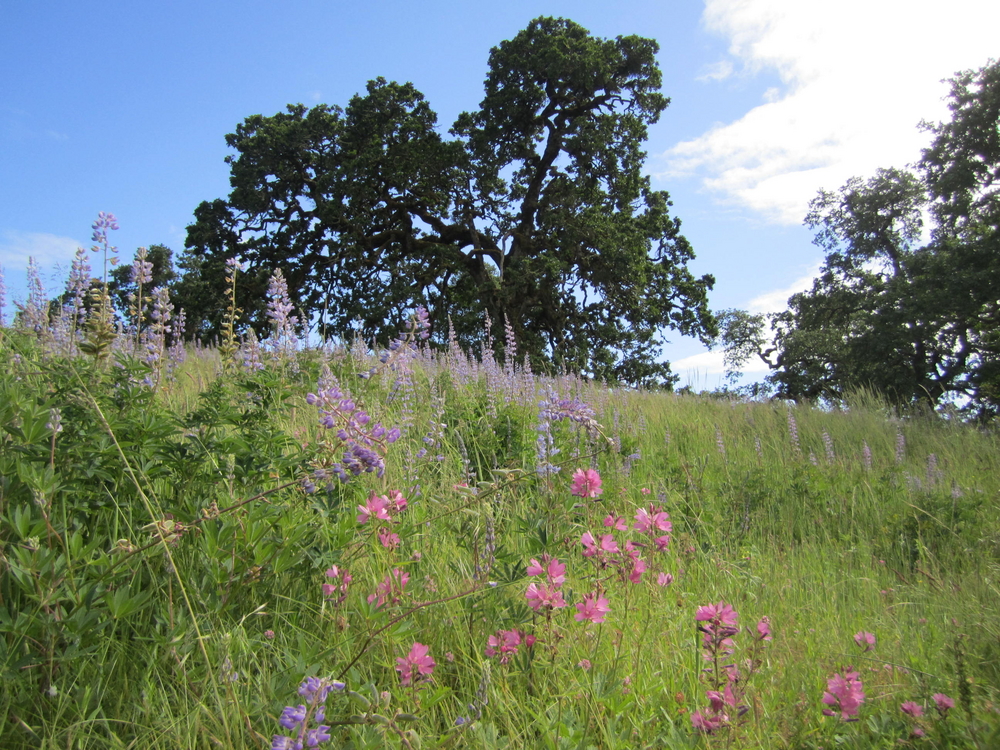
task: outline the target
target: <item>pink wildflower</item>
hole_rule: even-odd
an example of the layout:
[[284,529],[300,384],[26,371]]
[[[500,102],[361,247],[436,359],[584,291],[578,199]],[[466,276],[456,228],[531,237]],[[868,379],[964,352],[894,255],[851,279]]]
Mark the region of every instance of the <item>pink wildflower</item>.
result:
[[562,593],[554,587],[552,588],[532,582],[529,585],[526,591],[526,596],[529,606],[536,612],[544,608],[551,610],[565,607],[567,605],[562,596]]
[[388,499],[388,504],[394,512],[398,513],[404,511],[409,503],[400,491],[395,491],[390,491]]
[[662,587],[666,587],[672,584],[674,580],[673,574],[662,572],[658,574],[657,580],[657,584]]
[[546,572],[549,582],[556,587],[560,586],[564,583],[566,578],[565,574],[566,566],[564,563],[560,563],[557,558],[550,558],[547,563],[546,568]]
[[853,671],[846,671],[842,677],[838,672],[828,680],[828,691],[824,693],[822,700],[823,703],[834,708],[822,710],[825,715],[834,716],[839,711],[841,719],[850,720],[858,714],[860,706],[865,698],[862,683],[857,672]]
[[772,640],[772,635],[770,627],[770,619],[765,615],[757,624],[758,638],[759,640],[768,641]]
[[399,545],[401,541],[399,535],[392,532],[388,529],[384,528],[380,528],[378,532],[378,538],[383,547],[390,550],[395,550]]
[[624,517],[614,515],[610,514],[603,519],[603,525],[606,527],[610,527],[620,531],[628,531],[628,523]]
[[651,494],[651,490],[648,488],[644,487],[640,490],[642,494],[647,495]]
[[376,602],[376,606],[380,607],[388,601],[391,604],[395,604],[400,601],[403,591],[409,579],[409,575],[406,571],[396,568],[382,582],[378,584],[377,589],[375,594],[370,595],[367,599],[368,603]]
[[858,646],[863,648],[863,652],[867,652],[872,650],[876,643],[876,638],[874,634],[869,632],[862,631],[855,634],[854,639]]
[[545,554],[542,558],[542,563],[532,557],[527,568],[526,573],[530,576],[537,576],[546,575],[550,583],[557,588],[565,582],[565,574],[566,564],[560,563],[557,559]]
[[950,709],[954,708],[955,704],[954,700],[945,694],[941,693],[937,693],[932,696],[937,710],[943,718]]
[[723,721],[721,716],[704,713],[700,711],[694,711],[691,716],[692,725],[697,730],[707,733],[712,733],[722,725]]
[[584,546],[583,557],[591,557],[596,555],[611,554],[615,554],[620,552],[617,543],[611,534],[602,535],[599,542],[594,537],[590,532],[585,532],[581,538],[581,542]]
[[429,654],[429,647],[425,645],[415,642],[406,657],[397,658],[396,670],[400,673],[402,686],[409,686],[414,682],[414,678],[429,677],[433,672],[435,665],[435,661]]
[[357,519],[358,523],[365,524],[372,517],[377,519],[387,521],[391,519],[387,509],[389,502],[387,498],[383,496],[378,496],[373,492],[367,500],[365,505],[358,505],[357,508],[359,512]]
[[593,498],[602,494],[602,480],[598,472],[592,469],[577,470],[573,475],[572,480],[571,491],[573,495],[583,498]]
[[646,562],[639,557],[637,552],[632,555],[630,555],[631,565],[628,576],[628,580],[632,583],[636,584],[640,582],[642,574],[647,568]]
[[487,657],[493,657],[499,655],[501,664],[506,664],[513,655],[517,653],[518,648],[522,641],[520,631],[514,630],[500,630],[494,635],[489,636],[485,653]]
[[351,575],[345,570],[341,570],[338,566],[334,565],[329,569],[325,571],[325,575],[333,581],[329,583],[324,583],[321,587],[324,597],[329,598],[333,598],[338,591],[342,594],[340,601],[345,598],[349,585],[353,579]]
[[599,595],[598,593],[584,595],[583,600],[575,605],[578,611],[574,618],[579,622],[587,620],[596,623],[604,623],[605,614],[610,610],[608,599]]
[[713,626],[722,625],[734,628],[737,626],[737,622],[738,614],[731,605],[727,604],[722,600],[717,604],[710,604],[699,607],[695,617],[696,621],[706,622]]
[[900,708],[903,713],[915,718],[922,716],[924,711],[923,706],[913,701],[907,701],[902,703]]
[[669,514],[655,506],[651,505],[646,508],[641,508],[636,512],[635,517],[636,521],[634,525],[634,529],[639,532],[645,534],[652,534],[656,530],[662,531],[668,533],[672,531],[672,523],[669,519]]

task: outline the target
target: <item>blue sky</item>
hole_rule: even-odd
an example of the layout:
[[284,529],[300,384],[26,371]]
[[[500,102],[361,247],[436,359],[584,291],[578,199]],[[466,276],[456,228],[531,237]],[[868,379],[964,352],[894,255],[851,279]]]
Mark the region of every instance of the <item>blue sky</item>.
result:
[[[928,138],[915,127],[921,119],[945,119],[943,78],[999,55],[994,32],[1000,25],[1000,4],[992,0],[954,0],[947,9],[924,0],[842,0],[836,3],[798,0],[615,1],[511,1],[504,3],[374,0],[364,3],[335,0],[83,2],[7,0],[0,7],[0,256],[10,299],[22,299],[28,254],[40,260],[47,289],[58,292],[77,246],[90,247],[90,225],[99,211],[113,212],[122,228],[111,237],[127,260],[139,245],[166,244],[179,254],[196,205],[229,194],[224,136],[250,114],[274,114],[290,103],[343,105],[373,77],[412,82],[427,98],[445,131],[459,113],[479,105],[490,47],[513,36],[540,14],[570,18],[600,37],[634,34],[657,39],[669,108],[649,136],[647,169],[655,188],[668,190],[698,257],[691,270],[717,276],[712,308],[779,309],[789,294],[807,286],[823,257],[800,222],[817,188],[835,189],[852,176],[914,161]],[[670,334],[666,354],[687,383],[710,388],[721,382],[720,357],[695,343]]]

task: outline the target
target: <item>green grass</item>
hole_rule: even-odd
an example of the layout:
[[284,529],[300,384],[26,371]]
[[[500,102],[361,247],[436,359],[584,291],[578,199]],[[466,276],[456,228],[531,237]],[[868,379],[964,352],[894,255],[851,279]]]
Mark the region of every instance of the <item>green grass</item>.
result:
[[[356,377],[378,361],[358,351],[305,352],[297,369],[276,363],[257,374],[224,373],[217,351],[192,352],[177,377],[154,394],[141,386],[142,364],[100,367],[86,360],[50,360],[27,338],[4,330],[0,379],[0,746],[7,748],[269,748],[284,706],[301,703],[297,686],[308,675],[345,681],[351,693],[333,693],[326,703],[333,747],[603,748],[1000,747],[999,459],[996,434],[932,416],[898,417],[869,397],[842,411],[611,389],[572,378],[516,377],[443,357],[420,356],[407,386],[387,367],[368,380]],[[339,456],[306,400],[325,366],[377,422],[406,429],[386,451],[386,470],[307,495],[299,480]],[[694,731],[690,715],[708,710],[710,682],[694,617],[699,606],[724,601],[736,607],[742,631],[734,637],[740,701],[747,710],[710,735]],[[624,581],[622,556],[600,568],[580,554],[582,533],[604,534],[607,514],[628,518],[650,502],[669,512],[674,527],[668,551],[638,550],[648,567],[638,584]],[[546,480],[537,474],[538,402],[551,394],[591,405],[601,428],[591,432],[566,420],[551,423],[559,472]],[[566,607],[548,615],[528,608],[526,565],[546,553],[567,564]],[[866,696],[856,723],[823,716],[821,699],[832,674],[858,669]],[[402,538],[398,550],[382,547],[371,524],[358,524],[356,506],[397,489],[410,501],[390,529]],[[428,682],[404,688],[394,667],[416,641],[428,645],[437,666]],[[505,663],[484,655],[488,637],[514,628],[539,639]],[[409,573],[400,601],[377,609],[366,600],[394,568]],[[603,475],[603,495],[592,501],[570,495],[572,471],[593,466]],[[599,590],[612,608],[603,624],[576,622],[574,604]],[[332,564],[354,576],[343,603],[324,598],[321,587]],[[899,706],[909,699],[925,705],[920,741]],[[932,706],[934,693],[946,693],[959,704],[942,721]],[[864,654],[852,637],[861,630],[877,635],[875,649]],[[756,622],[768,615],[774,640],[755,642]],[[45,425],[59,407],[65,429],[55,437]],[[797,424],[799,449],[790,440],[789,413]],[[655,584],[660,571],[675,576],[668,588]],[[637,533],[614,531],[620,547]],[[898,434],[906,448],[897,463]]]

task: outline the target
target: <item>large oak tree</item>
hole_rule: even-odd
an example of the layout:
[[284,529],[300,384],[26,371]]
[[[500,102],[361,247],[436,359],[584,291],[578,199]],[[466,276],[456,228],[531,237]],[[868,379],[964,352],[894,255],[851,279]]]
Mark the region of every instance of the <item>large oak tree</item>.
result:
[[[825,263],[811,290],[790,297],[788,310],[770,317],[771,336],[764,335],[765,317],[732,310],[723,315],[723,339],[730,362],[738,366],[756,352],[774,369],[769,379],[779,395],[796,399],[841,400],[852,391],[870,388],[898,405],[922,403],[935,407],[951,400],[981,419],[993,418],[1000,408],[1000,64],[992,62],[980,69],[960,73],[951,80],[950,121],[923,125],[934,137],[914,170],[884,169],[868,180],[853,178],[837,191],[819,191],[805,222],[817,231],[815,242],[826,251]],[[923,231],[925,217],[933,222],[929,240]]]
[[290,105],[283,114],[250,116],[229,136],[232,193],[229,198],[200,204],[188,232],[179,292],[190,319],[207,331],[220,324],[224,259],[240,255],[249,265],[241,305],[256,325],[263,325],[262,299],[268,273],[281,267],[295,301],[325,335],[388,338],[409,307],[428,306],[437,340],[445,340],[450,320],[462,345],[481,344],[484,315],[498,328],[507,321],[535,366],[555,365],[597,377],[637,384],[672,381],[668,365],[660,360],[662,337],[667,328],[708,340],[716,329],[706,301],[713,277],[695,278],[686,267],[694,254],[671,213],[668,193],[654,190],[642,172],[647,131],[670,102],[662,94],[656,42],[633,35],[601,40],[568,19],[541,18],[491,51],[484,98],[478,110],[461,114],[446,138],[438,128],[436,115],[415,86],[375,79],[345,107]]

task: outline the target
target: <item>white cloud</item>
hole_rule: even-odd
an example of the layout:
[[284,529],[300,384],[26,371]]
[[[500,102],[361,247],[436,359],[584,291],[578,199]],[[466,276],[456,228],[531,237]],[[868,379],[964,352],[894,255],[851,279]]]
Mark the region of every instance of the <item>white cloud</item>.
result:
[[728,60],[721,60],[706,67],[706,72],[696,78],[699,81],[714,81],[723,80],[729,77],[733,71],[733,64]]
[[758,295],[749,301],[747,308],[751,313],[766,313],[779,312],[787,308],[787,299],[795,294],[812,288],[813,281],[819,273],[822,264],[817,262],[806,274],[796,279],[787,287]]
[[24,283],[29,257],[34,257],[40,268],[46,288],[55,288],[64,282],[64,271],[68,270],[81,243],[71,238],[57,236],[51,234],[5,230],[0,235],[0,266],[3,270],[5,285],[11,293],[11,299],[18,299],[24,296]]
[[[673,372],[695,382],[702,376],[725,374],[724,352],[720,350],[706,351],[676,360],[670,362],[670,367]],[[767,373],[771,370],[758,358],[753,358],[740,369],[745,374]]]
[[[848,0],[823,4],[793,0],[707,0],[702,22],[709,30],[729,38],[729,52],[747,76],[767,69],[778,74],[783,88],[765,92],[764,102],[733,123],[717,126],[697,138],[677,144],[666,153],[669,176],[695,175],[722,201],[744,206],[782,224],[799,224],[818,188],[836,189],[854,175],[868,176],[879,166],[900,166],[916,161],[929,136],[916,128],[919,120],[945,120],[947,85],[941,81],[959,70],[980,67],[997,54],[996,29],[1000,27],[1000,4],[993,0],[958,0],[936,9],[907,0]],[[702,75],[699,80],[715,86],[722,75]],[[718,62],[709,71],[723,70]]]
[[[787,299],[794,294],[810,289],[815,278],[820,273],[821,263],[818,262],[804,274],[785,287],[758,295],[747,302],[746,309],[752,313],[772,313],[787,309]],[[709,376],[722,375],[726,373],[723,349],[704,351],[671,361],[671,370],[685,378],[687,382],[695,384]],[[741,372],[746,376],[756,375],[771,372],[765,363],[755,356],[741,367]]]

